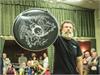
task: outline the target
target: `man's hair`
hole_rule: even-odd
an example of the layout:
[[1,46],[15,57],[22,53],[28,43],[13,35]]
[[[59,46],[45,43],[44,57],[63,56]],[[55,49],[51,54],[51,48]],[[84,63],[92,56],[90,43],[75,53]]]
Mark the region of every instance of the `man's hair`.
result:
[[74,29],[75,29],[75,24],[70,20],[66,20],[61,24],[60,29],[60,33],[62,30],[63,26],[65,23],[69,23],[72,24]]

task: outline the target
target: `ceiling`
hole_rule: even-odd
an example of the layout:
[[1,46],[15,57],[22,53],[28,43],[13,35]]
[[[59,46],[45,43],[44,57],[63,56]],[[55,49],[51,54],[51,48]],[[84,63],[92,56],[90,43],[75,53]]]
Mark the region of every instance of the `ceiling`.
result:
[[79,6],[87,8],[96,9],[100,9],[100,0],[65,0],[61,1],[69,4],[70,4]]
[[61,2],[69,4],[78,6],[92,9],[100,9],[100,0],[44,0],[46,1],[50,1],[55,2],[53,1]]

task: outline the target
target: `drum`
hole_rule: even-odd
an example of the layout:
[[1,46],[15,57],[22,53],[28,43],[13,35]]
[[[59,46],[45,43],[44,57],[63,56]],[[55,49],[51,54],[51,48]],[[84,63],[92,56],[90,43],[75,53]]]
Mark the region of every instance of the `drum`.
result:
[[34,51],[38,51],[43,50],[50,46],[56,39],[58,35],[58,26],[57,22],[54,17],[50,14],[51,13],[42,9],[38,9],[32,8],[34,9],[29,9],[24,11],[17,16],[14,22],[13,29],[13,31],[14,37],[17,43],[22,47],[28,50]]

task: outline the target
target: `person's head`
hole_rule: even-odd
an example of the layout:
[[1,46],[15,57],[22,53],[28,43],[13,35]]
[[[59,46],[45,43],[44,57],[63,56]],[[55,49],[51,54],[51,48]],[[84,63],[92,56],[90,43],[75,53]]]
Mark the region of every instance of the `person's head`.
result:
[[48,56],[47,55],[46,53],[43,53],[43,56],[44,58]]
[[31,60],[27,61],[27,66],[30,67],[32,66],[32,62],[30,61]]
[[90,52],[89,51],[85,51],[84,54],[85,58],[91,57],[90,56]]
[[24,53],[21,53],[21,56],[24,56]]
[[32,57],[36,57],[36,53],[32,53]]
[[8,65],[8,68],[12,68],[13,66],[10,62]]
[[39,60],[42,60],[42,56],[41,57],[40,55]]
[[33,60],[37,60],[36,56],[33,56],[32,58]]
[[3,57],[4,59],[8,56],[7,55],[6,53],[3,53]]
[[60,31],[61,35],[65,38],[72,38],[73,36],[74,27],[74,23],[72,22],[73,21],[67,20],[63,22],[61,26]]
[[91,48],[91,52],[95,52],[97,50],[95,48]]
[[92,51],[94,52],[91,52],[91,56],[94,58],[98,56],[96,51]]

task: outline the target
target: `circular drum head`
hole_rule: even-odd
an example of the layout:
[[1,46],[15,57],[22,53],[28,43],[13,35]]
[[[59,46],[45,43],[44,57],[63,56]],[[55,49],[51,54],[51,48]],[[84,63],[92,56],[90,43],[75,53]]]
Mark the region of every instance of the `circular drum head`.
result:
[[28,10],[27,10],[19,14],[16,18],[14,22],[13,31],[13,32],[15,39],[20,46],[28,50],[34,51],[38,51],[43,50],[47,48],[49,46],[56,40],[58,33],[58,25],[54,17],[47,11],[39,9],[30,9]]

